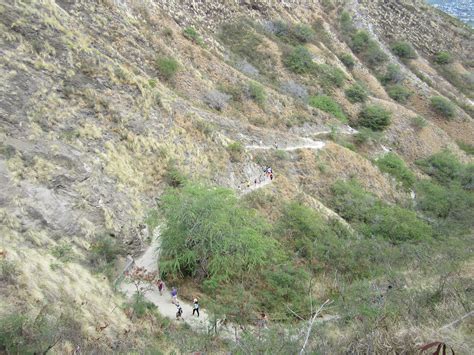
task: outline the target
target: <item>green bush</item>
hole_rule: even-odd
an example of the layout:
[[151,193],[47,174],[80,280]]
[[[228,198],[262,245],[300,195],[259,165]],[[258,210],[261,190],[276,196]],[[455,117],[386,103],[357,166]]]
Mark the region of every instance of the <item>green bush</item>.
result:
[[408,189],[412,188],[416,180],[415,176],[405,163],[399,156],[394,153],[387,153],[380,158],[375,162],[381,171],[385,172],[393,176],[397,180],[401,183],[404,188]]
[[52,248],[51,253],[54,256],[61,261],[66,263],[72,260],[73,260],[75,254],[73,252],[71,244],[67,243],[68,242],[64,242],[62,243],[57,245]]
[[295,39],[301,43],[305,43],[309,42],[313,40],[315,36],[315,32],[310,26],[303,24],[299,24],[293,27],[292,28],[292,34],[295,38]]
[[361,127],[358,131],[354,136],[354,142],[358,145],[362,145],[368,143],[374,142],[378,142],[382,138],[382,134],[381,132],[373,131],[373,130],[369,128]]
[[433,96],[435,97],[431,97],[430,101],[432,109],[439,114],[449,119],[450,118],[454,117],[455,113],[455,107],[453,103],[451,101],[444,97],[440,96]]
[[355,63],[353,56],[347,53],[346,53],[339,55],[339,58],[344,65],[349,69],[351,69],[354,67]]
[[233,191],[224,188],[190,185],[186,185],[183,189],[167,191],[162,197],[161,208],[166,221],[162,234],[160,269],[165,275],[172,276],[185,275],[195,277],[200,280],[207,280],[209,285],[227,281],[237,277],[241,277],[251,271],[254,273],[271,262],[276,246],[275,242],[264,234],[265,223],[252,211],[241,207],[238,200]]
[[120,242],[115,238],[108,235],[104,235],[96,238],[96,240],[92,242],[90,250],[91,256],[90,254],[91,261],[95,266],[99,266],[111,263],[115,261],[118,256],[124,254],[124,249]]
[[330,113],[343,122],[347,122],[347,118],[339,104],[332,98],[328,96],[324,95],[319,95],[317,96],[313,96],[309,98],[309,105],[313,107],[317,108],[325,112]]
[[187,177],[186,176],[182,171],[182,170],[177,167],[175,162],[174,161],[170,161],[167,166],[166,171],[164,177],[165,182],[170,186],[176,188],[184,186],[184,185],[187,181]]
[[365,106],[359,114],[359,118],[358,125],[369,128],[376,131],[380,131],[385,129],[389,125],[391,121],[391,112],[386,110],[382,107],[377,105],[368,105],[370,106]]
[[402,103],[406,103],[412,94],[412,92],[408,89],[402,85],[398,84],[388,87],[387,92],[390,97],[391,98],[396,101]]
[[176,59],[175,59],[171,57],[165,57],[161,56],[156,59],[156,67],[158,71],[161,78],[168,81],[172,79],[178,71],[180,67],[180,66]]
[[354,30],[353,22],[351,16],[347,11],[343,11],[341,14],[340,19],[341,30],[345,33],[348,34],[352,33]]
[[351,103],[361,102],[365,102],[368,97],[368,94],[366,90],[362,85],[358,84],[354,84],[349,87],[349,88],[345,90],[345,94],[348,99]]
[[152,302],[148,301],[142,293],[137,292],[133,295],[132,299],[129,303],[130,308],[133,310],[133,314],[139,318],[143,317],[151,311],[155,310],[158,307]]
[[356,53],[360,53],[366,50],[368,47],[370,39],[370,36],[368,32],[364,30],[359,30],[353,34],[352,37],[350,45],[352,50]]
[[325,64],[321,64],[319,65],[315,65],[315,71],[322,85],[322,86],[330,88],[333,87],[341,87],[345,84],[346,77],[343,71],[338,68],[333,67]]
[[400,68],[398,65],[394,64],[389,64],[387,67],[386,72],[379,78],[380,82],[384,85],[401,83],[404,79],[404,75],[401,73]]
[[398,41],[394,43],[393,43],[391,47],[392,52],[399,57],[403,59],[415,59],[417,58],[417,54],[415,50],[413,48],[410,43],[403,41]]
[[376,67],[381,65],[386,62],[388,58],[387,54],[383,51],[375,41],[371,40],[370,40],[367,46],[367,48],[364,54],[363,53],[363,57],[367,63],[370,67]]
[[434,58],[435,63],[442,65],[448,64],[452,62],[452,57],[450,53],[446,51],[442,51],[438,53],[437,53]]
[[249,92],[251,99],[255,101],[258,105],[262,106],[265,104],[266,96],[265,90],[263,86],[255,82],[251,82],[249,86]]
[[15,283],[18,275],[19,275],[19,271],[17,267],[17,264],[11,261],[4,259],[0,261],[0,282],[10,283],[11,284]]
[[435,154],[428,158],[416,161],[416,163],[422,171],[426,174],[430,176],[443,185],[447,185],[457,180],[461,174],[463,167],[457,158],[449,150],[445,150],[441,152],[436,154]]
[[462,150],[469,155],[474,155],[474,145],[472,144],[467,143],[462,141],[458,141],[456,142],[460,149]]
[[293,72],[299,74],[303,74],[311,72],[315,67],[312,57],[309,51],[303,46],[297,46],[290,52],[285,54],[283,61],[286,67]]
[[411,118],[411,124],[414,128],[419,129],[421,129],[427,126],[427,122],[425,118],[421,116],[418,115]]
[[334,210],[351,223],[363,234],[368,237],[378,237],[396,244],[404,242],[416,242],[432,238],[433,232],[429,225],[417,218],[416,214],[412,211],[396,206],[391,206],[386,204],[371,194],[367,192],[358,184],[354,181],[347,182],[337,181],[332,188],[332,198],[331,203]]
[[240,161],[245,150],[243,144],[237,141],[232,143],[227,146],[227,151],[229,152],[231,161],[236,162]]
[[184,37],[193,42],[197,44],[202,46],[204,43],[201,37],[196,30],[192,27],[186,27],[183,31],[183,33]]

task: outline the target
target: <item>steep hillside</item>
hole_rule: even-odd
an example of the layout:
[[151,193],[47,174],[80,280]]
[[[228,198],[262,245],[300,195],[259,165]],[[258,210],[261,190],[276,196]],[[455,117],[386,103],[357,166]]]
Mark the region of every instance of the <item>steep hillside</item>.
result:
[[[0,1],[0,333],[0,353],[71,352],[79,346],[82,352],[251,352],[293,353],[303,345],[302,321],[313,315],[312,302],[332,301],[328,319],[310,339],[307,350],[324,353],[353,352],[411,352],[424,343],[441,339],[463,354],[472,346],[472,322],[440,331],[440,327],[472,311],[473,163],[474,138],[473,95],[473,31],[420,1],[356,1],[324,0],[299,4],[270,2],[88,0]],[[168,285],[180,285],[180,295],[189,300],[198,294],[207,313],[251,329],[259,313],[266,312],[277,329],[263,336],[251,332],[238,341],[225,336],[202,337],[199,332],[168,321],[144,299],[131,299],[119,291],[127,255],[140,256],[162,227],[164,246],[160,270]],[[218,230],[217,245],[225,239],[224,228],[232,228],[231,236],[243,235],[241,243],[223,251],[220,269],[208,266],[217,250],[185,267],[173,247],[198,251],[203,241],[173,246],[172,219],[184,207],[181,222],[200,216],[195,225],[175,227],[191,239],[209,222],[202,236]],[[263,167],[272,166],[275,179],[258,186]],[[261,247],[260,261],[238,262],[230,257],[240,254],[243,261]],[[235,215],[217,201],[220,197],[234,207]],[[277,351],[278,338],[289,346]],[[235,270],[219,275],[230,264]]]

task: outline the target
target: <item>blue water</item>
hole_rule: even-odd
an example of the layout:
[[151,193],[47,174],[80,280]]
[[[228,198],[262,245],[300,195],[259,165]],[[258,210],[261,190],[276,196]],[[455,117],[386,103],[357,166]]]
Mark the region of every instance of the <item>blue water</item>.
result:
[[474,27],[474,0],[427,0],[428,3],[441,10],[460,19],[462,21]]

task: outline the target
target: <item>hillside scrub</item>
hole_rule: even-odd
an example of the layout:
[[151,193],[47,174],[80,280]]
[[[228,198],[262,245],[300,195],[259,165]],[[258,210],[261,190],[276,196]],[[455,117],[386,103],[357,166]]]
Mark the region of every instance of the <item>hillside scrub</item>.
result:
[[393,53],[402,59],[415,59],[417,58],[417,54],[415,50],[413,48],[410,43],[403,41],[397,41],[391,45],[391,49]]
[[339,104],[332,98],[328,96],[324,95],[319,95],[317,96],[313,96],[309,98],[309,105],[313,107],[317,108],[325,112],[330,113],[343,122],[347,122],[347,118]]
[[397,180],[398,180],[405,189],[409,189],[412,188],[416,180],[415,176],[412,171],[408,168],[403,160],[399,156],[394,153],[387,153],[380,158],[375,161],[380,170],[389,174],[393,176]]
[[353,69],[355,62],[354,58],[350,54],[346,53],[344,53],[340,55],[339,58],[344,65],[349,69]]
[[289,52],[284,55],[283,62],[288,69],[293,72],[297,74],[305,74],[310,73],[314,69],[315,65],[313,61],[311,53],[303,46],[297,46]]
[[382,107],[378,105],[370,105],[364,107],[359,114],[359,118],[358,125],[369,128],[375,131],[381,131],[385,129],[389,125],[391,121],[391,112],[386,110]]
[[159,73],[159,76],[163,79],[167,81],[171,80],[179,70],[180,66],[177,60],[171,57],[165,57],[161,56],[156,59],[156,67]]
[[275,21],[268,23],[265,27],[266,30],[285,42],[294,45],[300,44],[304,44],[312,41],[315,37],[315,31],[309,26],[305,24],[288,24],[282,21]]
[[344,218],[356,227],[358,231],[367,237],[376,236],[395,244],[405,242],[419,242],[430,239],[433,235],[431,227],[417,217],[413,211],[397,206],[393,206],[386,204],[374,196],[362,189],[360,185],[354,181],[345,182],[339,181],[332,186],[332,195],[331,204],[334,210]]
[[351,103],[355,103],[359,102],[360,103],[365,102],[368,97],[368,94],[366,90],[362,85],[358,84],[354,84],[345,90],[345,94],[348,99]]
[[398,84],[397,84],[387,88],[387,92],[390,97],[391,98],[396,101],[400,103],[406,103],[412,94],[412,92],[407,88],[402,85]]
[[430,101],[432,109],[437,113],[449,119],[453,118],[455,114],[455,107],[454,105],[451,101],[444,97],[440,96],[433,96],[435,97],[431,97]]
[[442,51],[438,53],[437,53],[434,58],[434,62],[441,65],[445,65],[450,63],[453,61],[452,57],[450,53],[446,51]]

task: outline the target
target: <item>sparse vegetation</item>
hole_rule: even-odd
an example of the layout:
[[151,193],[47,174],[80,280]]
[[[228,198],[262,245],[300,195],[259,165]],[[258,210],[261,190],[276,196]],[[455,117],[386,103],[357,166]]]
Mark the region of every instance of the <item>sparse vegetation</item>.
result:
[[383,85],[395,84],[399,84],[400,83],[404,80],[404,76],[401,72],[399,66],[395,64],[389,64],[386,69],[385,73],[379,79]]
[[204,97],[204,102],[211,108],[216,110],[221,111],[226,108],[230,99],[231,99],[231,96],[221,92],[217,90],[210,90]]
[[382,136],[381,132],[375,131],[369,128],[363,127],[362,126],[354,136],[354,141],[357,145],[361,145],[380,141],[382,137]]
[[457,140],[459,141],[456,142],[460,149],[462,150],[469,155],[474,155],[474,145],[461,141]]
[[390,97],[391,98],[396,101],[400,103],[406,103],[412,94],[412,92],[407,88],[402,85],[398,84],[397,84],[389,87],[388,86],[387,92]]
[[338,68],[333,67],[325,64],[321,64],[314,67],[315,72],[318,77],[319,81],[323,87],[327,88],[338,87],[342,87],[346,81],[346,77],[343,71]]
[[394,54],[403,59],[416,59],[417,57],[416,51],[413,48],[410,43],[403,41],[397,41],[391,45],[391,49]]
[[391,113],[382,107],[378,105],[370,105],[363,108],[359,114],[359,118],[358,125],[369,128],[376,131],[380,131],[385,129],[390,123]]
[[430,101],[432,109],[437,113],[441,115],[446,118],[450,119],[454,117],[455,115],[455,107],[453,103],[451,101],[444,97],[438,96],[433,96],[435,97],[431,97]]
[[330,113],[343,122],[347,122],[347,118],[339,104],[335,100],[328,96],[324,95],[319,95],[317,96],[313,96],[309,98],[309,105],[313,107],[317,108],[325,112]]
[[368,94],[365,88],[361,85],[356,83],[356,84],[351,85],[348,89],[345,90],[345,94],[348,99],[351,103],[355,103],[359,102],[360,103],[365,102],[368,97]]
[[169,81],[175,76],[178,71],[180,67],[178,61],[171,57],[167,57],[161,56],[156,59],[156,67],[158,71],[160,77],[164,80]]
[[203,40],[199,34],[195,29],[194,27],[186,27],[183,32],[184,37],[201,46],[205,45]]
[[291,80],[286,82],[282,83],[280,87],[282,92],[285,94],[288,94],[296,98],[306,101],[308,97],[308,93],[307,89],[303,86]]

